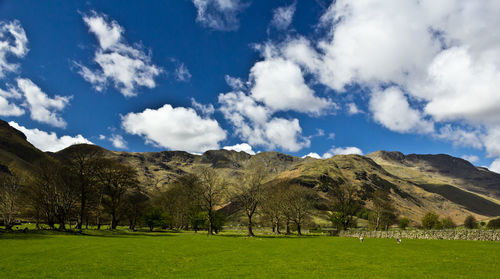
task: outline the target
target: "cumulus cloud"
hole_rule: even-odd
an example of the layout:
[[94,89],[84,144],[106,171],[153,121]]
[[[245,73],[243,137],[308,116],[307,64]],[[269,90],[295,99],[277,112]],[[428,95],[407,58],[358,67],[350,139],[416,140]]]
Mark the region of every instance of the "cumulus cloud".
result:
[[92,144],[92,142],[88,140],[80,134],[73,137],[65,135],[65,136],[58,137],[55,132],[47,132],[37,129],[29,129],[15,122],[11,121],[9,125],[25,134],[29,142],[39,149],[43,151],[56,152],[70,146],[74,144]]
[[100,67],[94,70],[75,62],[79,73],[85,80],[92,84],[97,91],[103,91],[110,83],[125,96],[129,97],[137,95],[137,91],[139,87],[156,88],[155,78],[162,72],[162,69],[151,62],[151,53],[145,53],[140,45],[131,46],[124,42],[123,34],[125,30],[115,21],[110,19],[105,15],[93,12],[83,16],[83,20],[88,27],[90,32],[95,35],[99,43],[99,47],[96,51],[94,57],[94,62]]
[[461,158],[468,161],[472,163],[474,163],[478,161],[479,161],[479,157],[475,155],[463,155]]
[[19,65],[8,61],[8,57],[11,56],[21,58],[27,54],[28,50],[27,46],[28,40],[25,31],[22,27],[19,21],[15,20],[10,22],[1,21],[0,24],[0,78],[4,77],[6,73],[10,72],[14,72],[18,69]]
[[232,88],[230,89],[236,90],[234,91],[244,90],[246,87],[245,83],[239,78],[232,77],[228,75],[225,75],[225,80],[227,84]]
[[302,157],[303,158],[309,157],[317,159],[327,159],[332,157],[336,155],[349,155],[354,154],[359,155],[363,155],[363,153],[361,149],[357,147],[353,147],[347,146],[349,147],[333,147],[328,151],[322,155],[317,154],[319,153],[312,152]]
[[117,134],[113,134],[109,139],[112,144],[115,148],[123,149],[127,149],[127,143],[124,139],[123,136]]
[[34,120],[57,127],[64,128],[66,127],[66,121],[57,113],[64,109],[69,103],[71,97],[55,95],[52,99],[35,84],[30,79],[18,78],[17,81],[17,85],[20,92],[24,95],[26,107],[30,110],[30,117]]
[[335,104],[328,99],[320,98],[315,95],[313,90],[306,85],[300,67],[291,61],[280,58],[268,58],[263,61],[257,62],[250,71],[250,78],[253,84],[251,91],[252,97],[259,101],[263,102],[266,106],[275,111],[280,111],[291,110],[319,115],[330,109],[335,108]]
[[175,108],[167,104],[162,107],[157,109],[147,109],[142,112],[136,113],[129,113],[122,117],[122,126],[127,133],[144,137],[147,143],[173,150],[181,150],[198,153],[213,149],[219,149],[219,142],[226,138],[226,133],[219,125],[217,121],[213,119],[200,117],[194,109],[179,107]]
[[0,90],[0,116],[19,116],[24,114],[25,113],[24,109],[21,108],[15,104],[11,103],[6,97],[2,96],[2,90]]
[[224,116],[234,127],[235,132],[241,139],[246,141],[251,145],[258,145],[265,146],[272,149],[277,147],[294,152],[310,145],[310,140],[302,136],[302,130],[297,119],[286,119],[272,116],[272,110],[260,104],[253,98],[240,91],[241,92],[231,92],[219,95],[218,101],[221,106],[220,109]]
[[271,22],[272,26],[279,30],[286,30],[291,25],[296,8],[296,3],[290,4],[292,5],[276,8],[273,12],[273,18]]
[[240,143],[242,144],[238,144],[231,146],[224,146],[223,149],[227,150],[231,150],[239,152],[243,151],[244,152],[251,155],[255,155],[256,153],[253,151],[251,146],[247,143]]
[[495,160],[494,160],[489,167],[490,170],[492,171],[500,174],[500,158],[499,158]]
[[457,146],[472,147],[478,149],[483,147],[482,141],[480,137],[480,131],[474,130],[470,131],[459,128],[454,127],[450,124],[446,124],[446,125],[440,128],[438,133],[435,136],[438,138],[451,141]]
[[411,108],[406,97],[400,89],[395,87],[391,87],[384,90],[374,92],[371,97],[369,106],[375,120],[387,128],[393,131],[404,133],[414,132],[419,133],[430,133],[434,131],[434,126],[432,122],[424,119],[422,113],[415,109]]
[[232,31],[239,28],[239,23],[238,14],[249,5],[237,0],[192,0],[193,3],[197,10],[197,16],[196,20],[204,26],[215,30],[224,31]]

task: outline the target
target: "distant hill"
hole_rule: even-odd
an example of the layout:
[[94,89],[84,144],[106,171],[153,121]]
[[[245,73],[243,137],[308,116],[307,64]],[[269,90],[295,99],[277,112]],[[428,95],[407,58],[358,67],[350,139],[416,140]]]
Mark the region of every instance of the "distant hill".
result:
[[56,153],[43,153],[27,142],[23,134],[1,120],[0,125],[0,172],[2,167],[30,169],[33,162],[47,155],[60,159],[70,155],[74,152],[84,152],[96,149],[101,150],[104,155],[134,167],[138,171],[140,181],[150,189],[157,187],[167,187],[170,182],[181,175],[193,172],[198,166],[211,166],[219,170],[233,185],[239,183],[251,163],[256,162],[265,166],[268,173],[267,183],[281,178],[316,190],[327,204],[328,198],[325,192],[325,183],[333,184],[350,183],[359,187],[362,191],[360,197],[364,202],[366,207],[371,208],[370,194],[379,189],[387,191],[392,199],[399,214],[417,221],[428,211],[433,211],[443,216],[448,216],[458,223],[462,223],[467,215],[472,214],[479,219],[486,219],[495,216],[500,216],[500,175],[483,168],[477,167],[464,160],[447,155],[405,155],[399,152],[378,151],[365,156],[355,155],[339,155],[329,159],[300,158],[276,152],[264,152],[254,155],[241,152],[222,150],[210,150],[199,156],[182,151],[147,152],[142,153],[110,151],[97,146],[81,144],[69,147]]

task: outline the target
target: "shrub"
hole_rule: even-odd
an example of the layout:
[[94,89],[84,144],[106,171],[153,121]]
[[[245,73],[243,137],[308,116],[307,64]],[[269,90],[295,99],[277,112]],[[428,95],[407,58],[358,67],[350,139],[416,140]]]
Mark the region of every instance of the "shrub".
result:
[[149,227],[150,231],[153,231],[155,227],[166,227],[168,224],[168,219],[167,215],[162,212],[161,210],[157,209],[152,209],[150,210],[144,214],[143,219],[145,224]]
[[427,212],[422,219],[422,228],[425,229],[435,229],[440,227],[441,225],[439,219],[439,215],[436,215],[438,214],[431,212]]
[[405,230],[408,226],[410,222],[410,220],[408,218],[404,217],[399,220],[399,225],[398,223],[399,228]]
[[488,222],[487,227],[489,229],[500,229],[500,218],[496,218],[498,219],[493,219]]
[[452,217],[446,217],[441,220],[441,227],[444,229],[453,229],[457,226],[456,225],[451,218]]
[[478,224],[475,218],[471,215],[470,215],[465,219],[464,224],[465,228],[470,229],[476,229],[478,226]]

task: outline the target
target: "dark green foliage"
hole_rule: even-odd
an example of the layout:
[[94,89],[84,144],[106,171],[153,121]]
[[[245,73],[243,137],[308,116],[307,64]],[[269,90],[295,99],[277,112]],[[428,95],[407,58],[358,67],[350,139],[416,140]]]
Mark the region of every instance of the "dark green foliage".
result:
[[493,219],[488,222],[487,227],[489,229],[500,229],[500,218],[496,218],[498,219]]
[[357,212],[356,216],[361,219],[368,220],[370,215],[372,211],[370,209],[364,208],[362,208],[358,211],[360,212]]
[[155,227],[164,227],[168,226],[168,216],[159,209],[153,208],[144,214],[143,219],[145,225],[149,227],[150,231],[153,231]]
[[422,228],[425,229],[436,229],[440,227],[441,225],[439,219],[439,215],[436,214],[432,212],[427,212],[422,219]]
[[[193,229],[196,233],[199,230],[208,230],[209,228],[209,214],[206,212],[199,212],[198,214],[194,215],[192,219],[191,220],[191,225]],[[226,217],[222,213],[218,211],[214,211],[212,215],[211,225],[212,227],[213,232],[217,234],[217,233],[221,232],[226,221]]]
[[441,221],[441,225],[442,229],[453,229],[457,226],[456,225],[451,218],[451,217],[448,216],[448,217],[442,219]]
[[470,229],[474,229],[478,228],[478,224],[475,218],[471,215],[470,215],[465,219],[464,224],[465,228]]
[[408,218],[404,217],[399,220],[399,222],[398,227],[403,230],[405,230],[408,226],[410,222],[410,220]]

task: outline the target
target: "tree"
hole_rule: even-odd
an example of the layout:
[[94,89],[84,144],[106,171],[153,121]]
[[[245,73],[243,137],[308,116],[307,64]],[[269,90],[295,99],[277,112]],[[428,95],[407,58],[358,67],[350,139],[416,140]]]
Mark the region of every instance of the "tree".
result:
[[370,215],[369,219],[370,223],[376,231],[377,230],[382,229],[387,230],[389,226],[393,224],[396,220],[395,210],[391,200],[387,192],[377,189],[373,195],[373,209]]
[[148,205],[149,200],[150,200],[148,196],[139,189],[135,189],[126,193],[124,199],[125,199],[124,212],[129,222],[129,229],[135,231],[135,227],[146,209]]
[[153,208],[144,214],[143,219],[145,224],[149,227],[150,231],[153,231],[155,227],[162,227],[167,225],[168,223],[168,219],[167,215],[163,213],[160,209],[157,209]]
[[137,174],[135,170],[131,167],[109,159],[101,159],[98,164],[99,166],[97,176],[98,174],[99,183],[103,193],[103,204],[111,216],[111,228],[115,230],[118,224],[123,204],[123,197],[127,191],[138,187]]
[[253,223],[252,218],[257,208],[262,201],[263,189],[263,182],[265,178],[266,174],[265,168],[261,165],[251,165],[248,172],[244,176],[241,183],[236,185],[235,201],[241,206],[245,213],[248,219],[247,225],[248,231],[248,236],[252,237],[254,234],[252,230]]
[[222,205],[227,194],[227,186],[228,184],[223,177],[212,168],[207,167],[203,167],[199,169],[197,174],[199,181],[199,192],[198,194],[201,210],[207,212],[208,230],[208,234],[211,235],[214,233],[214,226],[216,214],[216,208]]
[[48,225],[53,229],[55,228],[55,223],[59,223],[59,230],[65,230],[65,223],[75,211],[75,206],[77,202],[77,190],[72,183],[74,177],[71,172],[67,168],[57,161],[53,159],[45,159],[35,163],[33,175],[26,191],[28,202],[34,209],[37,220],[44,216]]
[[199,204],[200,198],[198,193],[201,193],[199,180],[196,175],[188,174],[179,177],[165,189],[157,189],[154,195],[153,202],[156,206],[160,208],[165,212],[167,212],[170,218],[170,225],[175,229],[187,229],[191,223],[194,215],[201,211]]
[[404,217],[400,219],[399,224],[400,225],[398,225],[400,229],[405,230],[408,226],[410,222],[410,220],[408,218]]
[[500,218],[496,218],[498,219],[493,219],[488,222],[487,227],[489,229],[500,229]]
[[19,178],[16,174],[0,173],[0,213],[3,219],[4,225],[7,230],[11,230],[14,225],[16,216],[19,210],[19,197],[21,189]]
[[[361,208],[360,204],[356,197],[358,190],[356,187],[347,181],[341,179],[336,183],[328,183],[331,185],[327,185],[327,189],[329,189],[329,194],[333,200],[333,204],[332,209],[333,212],[330,218],[334,226],[340,229],[346,230],[349,228],[356,226],[356,222],[355,217],[357,213]],[[330,179],[331,182],[334,181]]]
[[277,182],[279,183],[273,183],[268,185],[264,188],[262,197],[261,206],[262,211],[269,221],[270,221],[273,233],[280,234],[280,225],[283,218],[283,213],[284,205],[283,194],[286,188],[286,183],[282,181]]
[[422,227],[425,229],[435,229],[439,227],[440,226],[439,215],[436,214],[432,212],[429,212],[425,214],[421,221],[422,223]]
[[467,216],[464,222],[464,224],[465,228],[470,229],[476,229],[478,226],[478,224],[475,218],[471,215],[470,215],[468,216]]
[[69,147],[71,153],[62,160],[66,163],[70,171],[74,173],[74,178],[73,182],[78,189],[78,197],[80,205],[79,212],[79,216],[77,224],[77,229],[81,229],[85,218],[87,217],[87,205],[90,199],[90,195],[96,192],[93,189],[97,182],[97,175],[98,159],[102,154],[102,150],[96,146],[84,144],[80,144]]
[[457,226],[456,225],[451,218],[451,217],[448,216],[448,217],[441,219],[441,228],[446,229],[453,229]]
[[313,207],[313,202],[316,198],[316,194],[313,190],[296,184],[292,184],[285,193],[284,203],[286,208],[286,212],[288,212],[291,220],[295,223],[297,230],[297,234],[301,236],[301,228],[305,220],[309,215],[311,210]]

